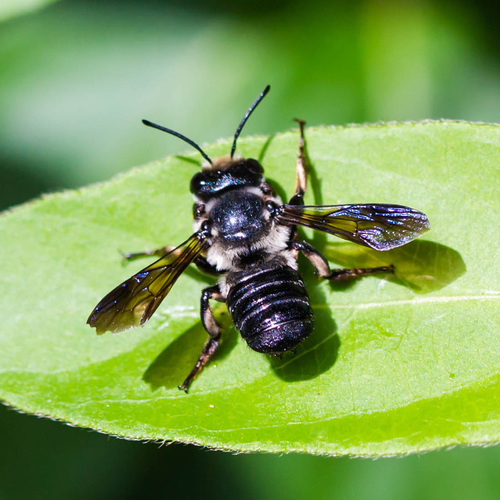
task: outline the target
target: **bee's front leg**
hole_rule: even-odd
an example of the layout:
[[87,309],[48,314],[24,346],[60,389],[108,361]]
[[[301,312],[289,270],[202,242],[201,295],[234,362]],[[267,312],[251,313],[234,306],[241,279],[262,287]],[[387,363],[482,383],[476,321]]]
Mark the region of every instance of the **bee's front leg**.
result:
[[[162,257],[173,251],[177,247],[171,246],[166,246],[155,250],[149,250],[141,252],[129,253],[122,253],[124,260],[129,261],[148,256],[153,256]],[[194,263],[198,268],[201,271],[206,274],[217,276],[221,274],[213,265],[209,264],[205,257],[201,256],[197,256],[194,261]]]
[[148,256],[154,256],[163,257],[172,251],[177,247],[171,246],[167,246],[154,250],[147,250],[142,252],[126,253],[122,253],[124,260],[131,261],[140,258]]

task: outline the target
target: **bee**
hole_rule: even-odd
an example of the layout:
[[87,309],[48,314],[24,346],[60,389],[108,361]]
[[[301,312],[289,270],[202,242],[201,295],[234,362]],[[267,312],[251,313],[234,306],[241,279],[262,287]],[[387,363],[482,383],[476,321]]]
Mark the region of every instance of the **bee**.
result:
[[389,204],[363,204],[312,206],[304,205],[307,160],[305,152],[304,122],[299,120],[300,140],[296,168],[296,182],[295,191],[288,204],[284,204],[266,180],[262,166],[256,159],[235,157],[237,140],[245,123],[270,89],[269,84],[246,112],[235,133],[230,155],[212,160],[194,141],[177,132],[145,120],[144,124],[178,137],[198,150],[206,162],[191,180],[190,189],[194,197],[193,220],[194,234],[178,247],[165,247],[154,251],[125,255],[128,259],[155,254],[159,259],[116,287],[97,304],[86,322],[100,334],[107,331],[118,332],[143,325],[150,319],[183,271],[192,263],[204,272],[218,276],[217,283],[204,289],[201,295],[201,322],[209,337],[194,367],[179,388],[187,392],[189,385],[214,355],[221,340],[221,329],[214,317],[209,300],[225,302],[236,328],[254,351],[280,356],[287,351],[294,350],[313,330],[314,316],[306,288],[298,268],[298,256],[301,252],[311,263],[320,277],[332,281],[344,281],[375,273],[393,272],[393,266],[358,269],[331,269],[325,257],[310,244],[297,238],[297,227],[302,226],[325,232],[379,251],[385,251],[407,244],[430,228],[426,214],[409,207]]

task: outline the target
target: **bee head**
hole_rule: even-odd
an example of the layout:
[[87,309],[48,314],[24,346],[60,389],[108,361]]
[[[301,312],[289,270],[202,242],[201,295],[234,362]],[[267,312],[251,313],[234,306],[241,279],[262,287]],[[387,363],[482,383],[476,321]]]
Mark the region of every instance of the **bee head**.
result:
[[213,197],[233,188],[250,187],[259,187],[263,181],[263,168],[257,160],[253,159],[232,159],[228,157],[224,157],[216,160],[213,165],[209,168],[204,169],[193,176],[190,186],[191,192],[201,201],[206,202]]

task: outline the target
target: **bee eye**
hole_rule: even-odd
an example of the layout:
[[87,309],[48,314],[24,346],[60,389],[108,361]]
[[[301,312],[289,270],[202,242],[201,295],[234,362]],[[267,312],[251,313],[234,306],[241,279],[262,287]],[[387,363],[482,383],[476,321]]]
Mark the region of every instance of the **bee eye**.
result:
[[200,173],[195,174],[191,180],[190,187],[190,191],[194,194],[195,194],[201,191],[206,185],[206,180],[205,176],[202,172],[198,172]]
[[211,223],[208,221],[206,220],[201,224],[200,229],[201,231],[207,235],[210,233],[211,229]]
[[277,212],[278,208],[278,206],[275,202],[271,201],[267,201],[266,204],[266,208],[270,214],[271,216],[275,216]]
[[195,203],[193,206],[193,216],[194,218],[198,218],[202,216],[205,212],[205,205],[200,203]]
[[247,169],[253,173],[259,174],[263,174],[264,170],[262,166],[257,160],[250,158],[245,161],[245,165]]

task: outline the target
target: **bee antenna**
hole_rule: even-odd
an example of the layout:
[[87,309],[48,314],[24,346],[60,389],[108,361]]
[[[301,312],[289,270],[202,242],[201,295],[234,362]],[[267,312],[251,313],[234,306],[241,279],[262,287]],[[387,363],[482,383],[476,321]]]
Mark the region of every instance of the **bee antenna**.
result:
[[264,90],[263,90],[255,101],[250,107],[244,116],[239,125],[235,133],[230,156],[232,160],[235,152],[236,147],[236,143],[239,136],[243,127],[250,116],[257,106],[262,100],[270,90],[270,85],[267,85]]
[[214,165],[212,161],[206,153],[202,150],[200,146],[190,139],[176,131],[167,128],[143,119],[142,122],[145,125],[168,133],[181,139],[193,147],[200,152],[204,159],[208,161],[212,165]]

